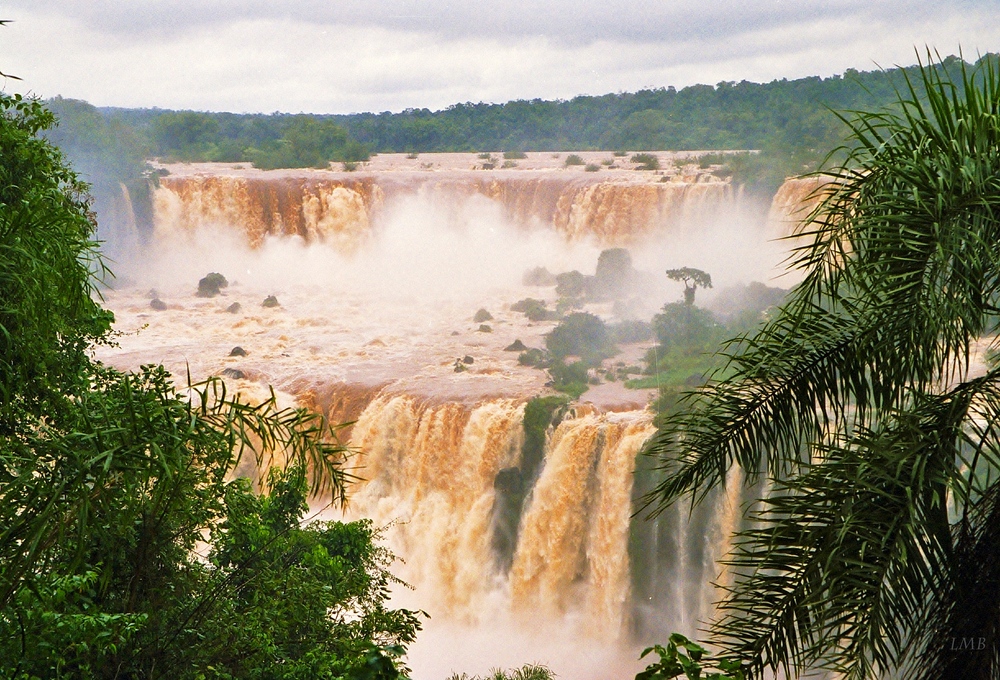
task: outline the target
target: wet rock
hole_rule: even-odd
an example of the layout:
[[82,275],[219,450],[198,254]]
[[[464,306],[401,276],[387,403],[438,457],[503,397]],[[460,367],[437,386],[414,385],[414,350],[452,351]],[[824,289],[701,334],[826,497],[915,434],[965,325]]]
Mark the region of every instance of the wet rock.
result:
[[167,309],[167,304],[163,301],[157,297],[151,300],[150,305],[151,308],[158,311],[162,311]]
[[231,357],[237,356],[242,357],[247,356],[247,352],[240,346],[235,346],[228,355]]
[[229,285],[228,281],[223,275],[216,272],[211,272],[198,281],[198,289],[196,295],[199,297],[213,297],[219,295],[222,289]]
[[457,336],[461,334],[457,331],[452,331],[451,334],[451,336]]
[[522,284],[526,286],[537,286],[542,287],[555,286],[557,283],[555,275],[550,272],[544,267],[539,266],[529,270],[525,271],[522,277]]
[[269,308],[275,308],[281,306],[277,299],[274,295],[268,295],[262,303],[262,307]]
[[460,360],[465,364],[473,364],[474,362],[474,358],[470,355],[466,355]]
[[492,328],[492,327],[486,324],[480,324],[479,328],[478,329],[479,332],[491,333],[493,329]]
[[241,305],[237,302],[233,302],[232,304],[227,307],[225,311],[229,313],[234,314],[238,313],[241,309]]
[[226,378],[237,379],[245,379],[246,375],[243,371],[236,369],[230,368],[226,368],[221,371],[221,376]]
[[514,342],[504,348],[504,351],[525,351],[529,348],[519,339],[516,339]]
[[484,308],[480,308],[475,314],[473,320],[476,323],[481,323],[486,321],[493,320],[494,317]]
[[521,471],[518,467],[503,468],[496,474],[494,482],[494,488],[506,494],[522,494],[523,482]]

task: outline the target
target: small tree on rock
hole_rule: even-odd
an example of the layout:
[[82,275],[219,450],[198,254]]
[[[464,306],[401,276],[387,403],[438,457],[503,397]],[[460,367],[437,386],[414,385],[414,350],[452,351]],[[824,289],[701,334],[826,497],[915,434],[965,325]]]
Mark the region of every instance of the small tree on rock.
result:
[[707,273],[699,269],[684,267],[685,268],[667,270],[666,274],[669,279],[683,282],[685,286],[684,295],[684,302],[688,305],[694,305],[695,294],[696,288],[712,288],[711,276]]

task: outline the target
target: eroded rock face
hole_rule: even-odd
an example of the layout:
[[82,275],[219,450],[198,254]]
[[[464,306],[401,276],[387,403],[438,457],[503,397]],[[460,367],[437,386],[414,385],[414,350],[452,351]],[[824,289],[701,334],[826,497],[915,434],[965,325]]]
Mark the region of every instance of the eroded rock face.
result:
[[151,308],[158,311],[162,311],[167,309],[167,304],[159,298],[154,298],[150,303]]

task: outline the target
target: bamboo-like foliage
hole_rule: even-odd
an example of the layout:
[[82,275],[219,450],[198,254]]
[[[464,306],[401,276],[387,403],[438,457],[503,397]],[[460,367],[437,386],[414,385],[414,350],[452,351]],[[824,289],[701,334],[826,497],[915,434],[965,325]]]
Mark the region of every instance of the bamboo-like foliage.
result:
[[1000,630],[1000,533],[996,526],[1000,449],[996,428],[1000,411],[1000,371],[972,378],[973,345],[982,335],[996,333],[1000,279],[1000,71],[992,58],[950,74],[929,56],[918,80],[908,81],[893,111],[844,115],[852,132],[841,164],[829,171],[824,200],[807,221],[791,263],[805,278],[776,316],[756,334],[732,342],[724,377],[686,398],[686,410],[663,425],[646,450],[659,459],[665,477],[647,500],[654,513],[687,494],[697,501],[723,480],[731,464],[744,468],[749,485],[768,475],[774,489],[739,538],[728,563],[737,576],[711,629],[711,639],[727,653],[746,661],[754,678],[771,668],[792,676],[812,668],[832,669],[857,679],[900,673],[907,678],[1000,678],[995,633]]

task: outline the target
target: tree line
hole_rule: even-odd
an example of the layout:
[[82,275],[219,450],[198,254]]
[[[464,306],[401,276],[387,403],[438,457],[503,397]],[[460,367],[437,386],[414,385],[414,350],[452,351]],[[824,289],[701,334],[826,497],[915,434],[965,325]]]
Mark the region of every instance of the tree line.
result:
[[[502,103],[458,103],[438,111],[421,108],[390,112],[339,115],[245,114],[144,109],[97,108],[80,101],[57,98],[48,103],[61,122],[50,135],[91,183],[104,178],[136,178],[136,165],[149,156],[176,161],[248,161],[261,168],[288,167],[325,167],[332,162],[342,162],[350,169],[373,153],[467,152],[572,150],[758,150],[762,153],[730,158],[722,172],[751,189],[771,192],[784,177],[815,169],[828,151],[838,146],[849,132],[843,120],[831,111],[876,110],[892,106],[907,77],[917,75],[917,66],[887,71],[847,71],[841,75],[774,80],[768,83],[732,82],[676,88],[670,87],[562,100],[519,100]],[[948,56],[937,68],[955,68],[962,59]],[[978,61],[996,60],[996,55],[985,55]]]

